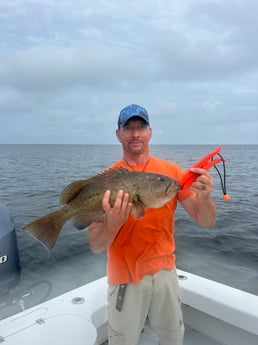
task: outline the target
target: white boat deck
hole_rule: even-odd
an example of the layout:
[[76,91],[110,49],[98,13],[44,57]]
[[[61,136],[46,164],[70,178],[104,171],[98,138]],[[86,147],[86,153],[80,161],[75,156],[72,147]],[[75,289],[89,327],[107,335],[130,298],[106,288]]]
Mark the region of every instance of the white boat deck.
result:
[[208,337],[201,333],[189,328],[190,327],[186,327],[185,335],[184,340],[184,345],[220,345],[222,344]]
[[[0,321],[0,343],[7,345],[54,345],[58,344],[69,345],[94,345],[107,344],[107,307],[106,296],[107,286],[106,277],[98,280],[71,291],[46,302]],[[182,308],[186,327],[184,345],[258,345],[258,297],[229,287],[179,270],[179,276],[188,277],[180,281],[182,293]],[[139,345],[158,345],[150,329],[146,327],[141,337]]]
[[[186,327],[184,339],[184,345],[222,345],[222,343],[220,343],[202,334],[201,333],[189,328],[190,327]],[[158,345],[158,342],[154,340],[154,339],[147,336],[142,335],[141,339],[140,340],[139,345]],[[105,345],[109,344],[106,341]]]

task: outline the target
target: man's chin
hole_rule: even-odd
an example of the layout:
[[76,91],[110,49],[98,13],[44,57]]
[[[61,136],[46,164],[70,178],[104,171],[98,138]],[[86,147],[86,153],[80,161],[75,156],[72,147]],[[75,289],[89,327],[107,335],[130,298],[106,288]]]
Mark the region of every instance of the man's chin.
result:
[[130,149],[131,153],[135,154],[139,154],[143,153],[143,149],[142,145],[130,145]]

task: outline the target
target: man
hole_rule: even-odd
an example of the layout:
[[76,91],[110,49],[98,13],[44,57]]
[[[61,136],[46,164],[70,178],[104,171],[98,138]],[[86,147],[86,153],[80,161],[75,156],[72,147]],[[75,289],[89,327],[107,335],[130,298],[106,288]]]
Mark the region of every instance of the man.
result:
[[[161,345],[182,345],[184,329],[181,310],[180,295],[175,264],[174,217],[177,201],[179,201],[194,221],[201,226],[209,228],[214,227],[216,215],[216,207],[210,196],[213,185],[213,179],[205,169],[196,169],[191,170],[200,175],[188,190],[181,191],[164,206],[158,209],[147,209],[143,218],[135,220],[130,213],[132,208],[129,195],[122,190],[118,192],[114,207],[110,206],[109,200],[111,191],[107,191],[103,198],[103,208],[106,214],[101,221],[91,224],[88,230],[88,238],[92,251],[97,253],[107,249],[107,274],[109,286],[108,297],[108,319],[109,345],[136,345],[147,317]],[[178,165],[162,160],[150,155],[149,143],[152,135],[148,113],[143,107],[132,104],[121,110],[118,121],[116,135],[123,148],[123,158],[112,166],[115,167],[121,166],[134,171],[145,171],[161,173],[180,180],[184,172]]]

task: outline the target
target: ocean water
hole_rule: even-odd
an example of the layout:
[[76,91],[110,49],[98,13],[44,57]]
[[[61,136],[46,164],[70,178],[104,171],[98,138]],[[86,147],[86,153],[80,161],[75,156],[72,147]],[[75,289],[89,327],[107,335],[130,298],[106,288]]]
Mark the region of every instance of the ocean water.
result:
[[[80,286],[105,275],[106,253],[94,254],[90,251],[87,241],[87,230],[77,231],[68,221],[64,226],[55,249],[50,253],[37,241],[22,229],[24,225],[38,217],[57,209],[59,205],[59,194],[66,185],[75,180],[92,176],[103,170],[121,157],[122,152],[120,145],[0,145],[0,202],[7,206],[15,224],[21,269],[20,281],[4,295],[0,297],[0,319],[1,319]],[[179,204],[176,214],[176,223],[177,267],[181,269],[246,291],[258,295],[258,189],[258,165],[257,161],[258,145],[224,145],[221,152],[226,160],[227,193],[232,197],[229,202],[223,201],[219,176],[213,167],[210,171],[214,178],[214,190],[212,195],[217,205],[217,226],[212,230],[202,229],[195,225]],[[152,154],[164,159],[176,162],[186,169],[209,152],[215,149],[216,145],[160,145],[151,147]],[[222,163],[217,166],[222,173]]]

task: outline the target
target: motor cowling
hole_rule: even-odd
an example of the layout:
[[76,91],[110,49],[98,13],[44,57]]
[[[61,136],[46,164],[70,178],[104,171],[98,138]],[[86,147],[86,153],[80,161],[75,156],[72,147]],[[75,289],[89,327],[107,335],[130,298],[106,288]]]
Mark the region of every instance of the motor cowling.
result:
[[14,222],[13,222],[9,211],[7,207],[0,203],[0,294],[7,292],[10,288],[14,287],[20,280],[21,270],[19,262],[19,255],[16,235],[15,226]]

